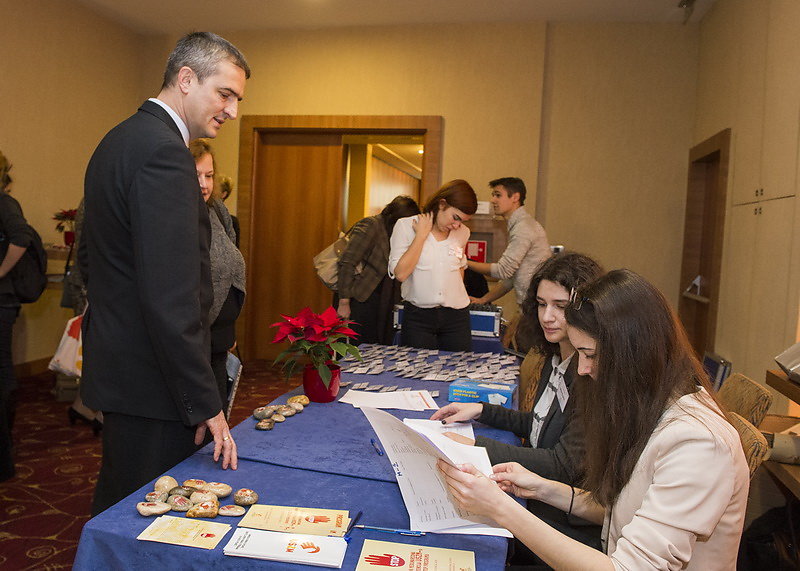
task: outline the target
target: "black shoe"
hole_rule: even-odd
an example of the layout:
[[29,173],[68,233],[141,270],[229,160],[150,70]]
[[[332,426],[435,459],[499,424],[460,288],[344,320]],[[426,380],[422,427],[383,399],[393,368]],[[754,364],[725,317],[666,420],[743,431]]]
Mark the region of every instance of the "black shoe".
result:
[[79,412],[71,406],[67,409],[68,418],[71,425],[75,425],[76,421],[80,421],[86,424],[91,424],[95,421],[85,416]]
[[103,423],[96,418],[91,421],[91,423],[94,436],[98,436],[101,431],[102,431],[103,427]]

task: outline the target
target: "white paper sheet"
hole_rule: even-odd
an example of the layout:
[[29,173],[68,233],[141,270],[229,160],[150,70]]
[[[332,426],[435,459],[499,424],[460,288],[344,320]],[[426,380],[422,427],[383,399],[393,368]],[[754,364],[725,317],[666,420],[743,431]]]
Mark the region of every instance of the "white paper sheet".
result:
[[437,458],[452,464],[470,463],[486,475],[492,472],[491,465],[485,448],[459,444],[440,434],[432,433],[423,435],[390,414],[376,409],[364,407],[363,411],[379,438],[395,472],[410,519],[409,529],[429,532],[492,535],[511,537],[510,533],[491,520],[459,508],[448,492],[444,478],[437,468]]
[[368,407],[378,409],[396,409],[420,411],[427,410],[434,410],[439,409],[430,393],[426,390],[380,393],[361,391],[351,389],[339,399],[339,403],[348,403],[357,408]]
[[474,430],[471,423],[465,423],[443,424],[438,420],[428,420],[424,419],[404,418],[403,422],[421,434],[437,434],[442,435],[447,432],[455,433],[466,437],[475,440]]

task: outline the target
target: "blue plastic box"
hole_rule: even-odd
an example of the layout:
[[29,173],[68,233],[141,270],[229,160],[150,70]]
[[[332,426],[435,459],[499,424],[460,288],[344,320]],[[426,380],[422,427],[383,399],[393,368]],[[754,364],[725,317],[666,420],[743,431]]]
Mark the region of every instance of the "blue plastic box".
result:
[[468,379],[457,379],[450,384],[448,398],[449,402],[485,402],[493,404],[497,404],[509,409],[513,408],[514,394],[516,391],[516,385],[501,384],[489,381],[480,381]]

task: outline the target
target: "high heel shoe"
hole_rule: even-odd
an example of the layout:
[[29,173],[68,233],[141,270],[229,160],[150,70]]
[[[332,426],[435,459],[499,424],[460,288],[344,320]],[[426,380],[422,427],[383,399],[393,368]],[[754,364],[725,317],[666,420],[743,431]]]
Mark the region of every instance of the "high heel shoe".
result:
[[78,420],[86,424],[92,424],[94,420],[85,416],[79,412],[71,406],[67,410],[68,419],[71,425],[75,425]]

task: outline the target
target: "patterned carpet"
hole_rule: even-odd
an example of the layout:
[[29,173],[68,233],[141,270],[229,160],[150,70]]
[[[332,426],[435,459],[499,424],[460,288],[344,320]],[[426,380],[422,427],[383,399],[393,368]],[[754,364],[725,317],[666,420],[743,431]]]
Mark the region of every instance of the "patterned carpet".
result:
[[[56,401],[51,391],[54,384],[54,374],[46,373],[20,380],[17,414],[14,430],[16,477],[0,484],[0,569],[10,571],[71,569],[82,527],[89,518],[90,505],[100,461],[100,438],[94,436],[90,425],[80,423],[69,425],[66,412],[69,403]],[[267,361],[253,361],[245,364],[231,416],[231,425],[237,424],[249,416],[254,408],[270,402],[296,385],[285,383]]]

